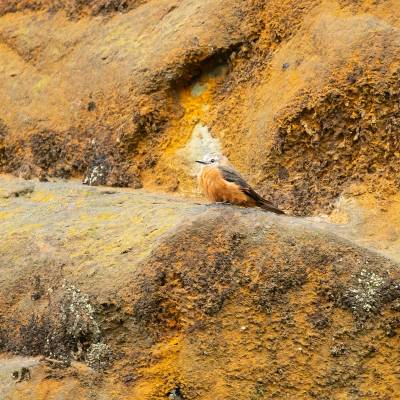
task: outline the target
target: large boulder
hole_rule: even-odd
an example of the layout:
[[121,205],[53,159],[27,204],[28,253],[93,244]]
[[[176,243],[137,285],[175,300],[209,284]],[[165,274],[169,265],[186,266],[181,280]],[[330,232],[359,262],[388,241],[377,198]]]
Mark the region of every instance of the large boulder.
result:
[[318,221],[271,214],[260,210],[223,206],[211,206],[174,197],[117,189],[83,187],[75,183],[38,183],[2,179],[0,197],[0,312],[1,326],[0,343],[3,354],[0,370],[2,399],[43,399],[49,396],[64,398],[131,398],[146,399],[181,398],[189,399],[324,398],[386,399],[398,396],[397,376],[400,275],[398,263],[337,235],[341,230]]

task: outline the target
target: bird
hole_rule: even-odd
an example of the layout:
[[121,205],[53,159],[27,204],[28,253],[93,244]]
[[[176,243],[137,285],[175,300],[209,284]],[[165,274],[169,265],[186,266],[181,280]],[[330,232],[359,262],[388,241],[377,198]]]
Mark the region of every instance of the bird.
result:
[[258,194],[246,181],[238,171],[233,167],[225,156],[211,153],[204,156],[202,160],[195,161],[203,166],[198,175],[198,183],[203,193],[211,202],[226,203],[248,207],[259,207],[265,210],[278,214],[284,214],[284,212],[276,207],[270,202]]

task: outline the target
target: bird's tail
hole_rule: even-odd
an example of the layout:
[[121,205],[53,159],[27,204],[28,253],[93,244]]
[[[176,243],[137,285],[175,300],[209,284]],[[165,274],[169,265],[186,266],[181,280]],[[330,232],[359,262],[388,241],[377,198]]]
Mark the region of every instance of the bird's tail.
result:
[[257,206],[267,211],[272,212],[278,214],[285,214],[284,211],[281,210],[274,206],[273,204],[266,200],[261,198],[261,199],[257,201]]

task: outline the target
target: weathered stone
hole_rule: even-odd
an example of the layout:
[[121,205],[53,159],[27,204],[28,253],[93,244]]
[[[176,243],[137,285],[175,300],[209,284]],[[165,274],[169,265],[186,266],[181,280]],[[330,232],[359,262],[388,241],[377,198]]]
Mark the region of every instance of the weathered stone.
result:
[[[120,189],[96,188],[63,182],[47,183],[36,182],[34,192],[28,197],[4,197],[0,199],[0,316],[1,320],[0,343],[2,350],[27,356],[41,354],[48,358],[30,367],[31,378],[16,385],[11,375],[2,390],[10,400],[28,396],[33,399],[44,399],[43,393],[72,390],[78,398],[130,397],[148,399],[162,399],[172,395],[187,398],[243,399],[273,397],[320,398],[344,395],[353,397],[382,399],[395,396],[399,389],[394,383],[400,291],[399,264],[343,238],[343,227],[315,220],[276,215],[254,209],[192,203],[181,198]],[[1,179],[1,187],[14,187],[14,179]],[[38,285],[36,277],[40,277],[41,297],[33,297]],[[350,238],[352,229],[344,235]]]
[[357,1],[322,2],[318,0],[241,1],[207,0],[195,5],[190,1],[34,1],[9,0],[2,4],[0,62],[0,103],[8,106],[0,108],[0,170],[28,178],[35,176],[78,177],[88,183],[187,192],[195,189],[188,157],[210,144],[197,141],[195,126],[205,126],[214,138],[211,148],[221,148],[263,194],[282,208],[300,215],[308,215],[332,209],[338,196],[349,191],[354,182],[383,197],[399,189],[398,168],[400,150],[396,134],[398,127],[398,97],[400,4],[393,0],[371,4]]
[[[0,170],[27,179],[38,177],[40,182],[4,177],[0,178],[0,399],[72,398],[77,399],[280,399],[397,399],[400,395],[398,380],[398,331],[400,324],[400,262],[399,95],[400,5],[399,1],[317,0],[94,0],[3,0],[0,5]],[[190,196],[196,192],[194,159],[209,151],[223,151],[261,193],[292,216],[279,217],[259,210],[207,205]],[[148,190],[178,192],[186,198],[153,193]],[[89,186],[59,181],[51,178],[78,179]],[[121,185],[145,190],[120,190]]]

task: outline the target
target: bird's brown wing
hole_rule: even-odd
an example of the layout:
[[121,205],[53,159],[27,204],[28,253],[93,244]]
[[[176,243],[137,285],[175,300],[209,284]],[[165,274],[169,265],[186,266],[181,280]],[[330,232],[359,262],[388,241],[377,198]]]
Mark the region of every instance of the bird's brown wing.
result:
[[225,180],[229,182],[237,184],[240,187],[241,191],[255,201],[258,206],[269,211],[279,214],[284,214],[284,212],[274,206],[273,204],[262,197],[256,192],[254,190],[237,171],[231,168],[224,166],[219,166],[218,168],[222,175]]

